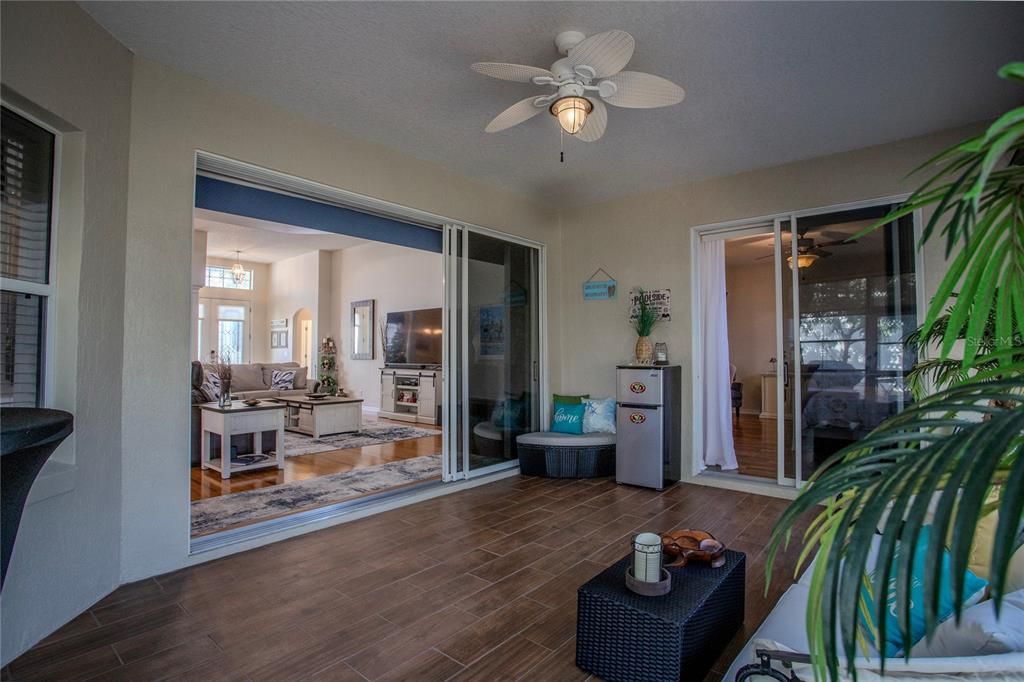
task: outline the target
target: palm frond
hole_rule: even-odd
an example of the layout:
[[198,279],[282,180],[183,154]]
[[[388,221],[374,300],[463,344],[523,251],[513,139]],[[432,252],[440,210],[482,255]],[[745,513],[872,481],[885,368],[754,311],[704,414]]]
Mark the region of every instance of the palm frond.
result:
[[[921,359],[907,376],[918,402],[883,423],[866,438],[825,461],[774,527],[768,553],[768,581],[777,551],[787,543],[796,522],[804,514],[825,505],[803,538],[802,561],[818,550],[807,611],[808,636],[817,679],[838,678],[840,654],[845,654],[846,667],[856,680],[857,608],[873,535],[882,530],[872,586],[876,594],[888,594],[890,581],[895,584],[896,620],[903,651],[910,652],[911,588],[916,552],[897,549],[916,546],[925,526],[930,526],[924,565],[924,618],[928,636],[935,630],[943,577],[941,560],[948,538],[953,595],[961,595],[978,518],[997,509],[999,514],[991,566],[991,590],[997,611],[1003,597],[1010,555],[1024,542],[1024,254],[1024,106],[1003,114],[983,133],[939,154],[922,166],[933,172],[907,201],[858,236],[923,209],[933,209],[922,233],[922,244],[939,236],[944,237],[948,268],[919,328],[905,342]],[[887,638],[886,599],[875,599],[878,651]],[[1001,68],[999,76],[1024,82],[1024,61]],[[963,600],[953,599],[958,618]]]

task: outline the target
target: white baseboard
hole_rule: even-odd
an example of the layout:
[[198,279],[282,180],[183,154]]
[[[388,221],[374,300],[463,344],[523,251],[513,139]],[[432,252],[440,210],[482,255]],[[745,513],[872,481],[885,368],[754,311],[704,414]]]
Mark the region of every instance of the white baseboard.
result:
[[376,415],[379,411],[379,407],[373,406],[364,405],[362,409],[364,413],[367,413],[372,415]]

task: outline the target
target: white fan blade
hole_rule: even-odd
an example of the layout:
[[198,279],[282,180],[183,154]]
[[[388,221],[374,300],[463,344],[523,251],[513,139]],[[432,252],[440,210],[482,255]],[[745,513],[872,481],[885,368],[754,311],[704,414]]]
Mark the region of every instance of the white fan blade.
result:
[[530,82],[535,77],[553,77],[553,73],[546,69],[530,66],[505,63],[479,62],[471,65],[472,70],[487,76],[507,81],[522,82]]
[[612,30],[586,38],[570,50],[567,58],[570,66],[575,67],[583,65],[592,67],[597,78],[604,78],[618,73],[627,65],[633,54],[635,47],[635,41],[629,33],[619,30]]
[[545,109],[534,105],[534,101],[537,97],[529,97],[518,102],[508,108],[499,114],[486,126],[485,131],[489,133],[499,132],[523,122],[529,119]]
[[674,105],[682,101],[686,95],[683,88],[664,78],[650,74],[639,72],[624,71],[605,79],[614,83],[617,89],[615,93],[605,98],[608,103],[616,106],[630,108],[653,108]]
[[597,99],[590,100],[593,106],[591,113],[587,117],[584,126],[574,137],[586,142],[592,142],[601,138],[605,131],[607,123],[607,110],[603,103]]

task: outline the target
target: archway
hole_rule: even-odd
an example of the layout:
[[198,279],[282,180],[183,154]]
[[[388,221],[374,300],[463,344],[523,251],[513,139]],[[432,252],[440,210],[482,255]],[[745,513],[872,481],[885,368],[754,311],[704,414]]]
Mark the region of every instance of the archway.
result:
[[307,308],[301,308],[293,316],[293,337],[291,345],[291,358],[293,362],[298,362],[302,366],[309,368],[309,376],[316,376],[316,346],[315,327],[312,312]]

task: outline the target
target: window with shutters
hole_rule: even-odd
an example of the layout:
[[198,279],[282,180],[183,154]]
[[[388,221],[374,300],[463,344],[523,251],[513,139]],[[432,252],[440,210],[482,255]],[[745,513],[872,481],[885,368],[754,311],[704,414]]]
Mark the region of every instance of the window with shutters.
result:
[[39,406],[43,404],[47,323],[51,316],[54,283],[51,268],[51,251],[53,239],[53,196],[56,138],[53,133],[3,106],[0,131],[0,285],[0,403],[4,406]]

